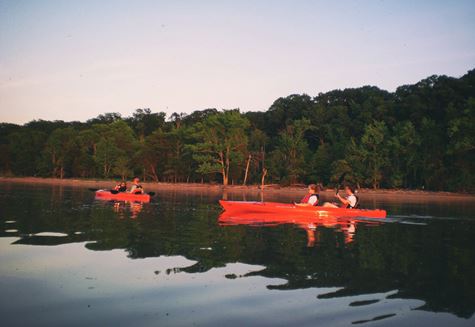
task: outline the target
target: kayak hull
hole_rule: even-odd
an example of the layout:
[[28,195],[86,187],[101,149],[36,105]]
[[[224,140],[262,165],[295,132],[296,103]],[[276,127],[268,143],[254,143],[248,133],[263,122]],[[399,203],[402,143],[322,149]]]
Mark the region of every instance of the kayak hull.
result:
[[311,219],[323,217],[353,217],[376,218],[386,218],[387,214],[385,210],[350,209],[342,208],[330,208],[318,206],[298,206],[291,204],[272,202],[230,201],[220,200],[219,202],[227,214],[231,214],[235,217],[241,216],[244,214],[265,214],[270,215],[275,219],[280,216],[284,219],[290,218],[299,219]]
[[149,202],[150,200],[150,195],[148,194],[131,194],[133,193],[120,192],[116,194],[111,193],[110,191],[104,190],[98,190],[95,194],[96,199],[105,200],[129,201],[145,202]]

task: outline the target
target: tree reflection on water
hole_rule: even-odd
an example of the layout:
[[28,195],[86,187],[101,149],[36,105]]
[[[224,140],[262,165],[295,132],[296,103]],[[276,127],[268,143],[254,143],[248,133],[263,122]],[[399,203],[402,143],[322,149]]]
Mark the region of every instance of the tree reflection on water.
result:
[[[26,201],[12,199],[9,207],[24,208],[16,212],[4,207],[3,221],[15,217],[15,233],[1,230],[0,237],[19,237],[13,244],[41,245],[55,246],[75,242],[85,242],[86,248],[97,252],[123,248],[131,259],[164,256],[182,256],[195,262],[191,266],[172,269],[168,274],[183,272],[191,274],[204,272],[236,262],[264,267],[263,269],[238,276],[226,276],[233,279],[254,276],[282,279],[286,282],[266,286],[270,290],[289,290],[336,287],[333,291],[317,295],[319,299],[330,299],[356,295],[381,293],[390,298],[423,300],[424,304],[417,309],[438,312],[449,312],[463,318],[470,318],[475,313],[475,221],[467,219],[454,220],[430,219],[397,220],[393,219],[385,223],[351,219],[316,221],[312,224],[258,224],[242,225],[218,219],[221,211],[216,202],[196,197],[184,205],[165,200],[153,202],[149,204],[96,202],[84,206],[84,197],[72,200],[66,205],[55,202],[49,203],[46,198],[39,197]],[[367,305],[380,300],[370,299],[368,303],[353,302],[352,306]],[[61,236],[37,234],[45,231],[65,234]]]

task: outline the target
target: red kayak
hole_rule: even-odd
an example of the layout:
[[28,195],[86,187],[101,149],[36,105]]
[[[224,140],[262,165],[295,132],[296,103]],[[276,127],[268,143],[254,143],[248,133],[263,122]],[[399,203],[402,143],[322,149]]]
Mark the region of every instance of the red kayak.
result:
[[99,190],[95,192],[95,197],[98,199],[109,200],[128,201],[149,202],[150,200],[150,195],[148,194],[135,194],[124,192],[112,193],[108,190]]
[[309,219],[325,217],[353,217],[376,218],[386,218],[386,211],[378,209],[373,210],[365,209],[330,208],[319,206],[298,206],[291,204],[271,202],[229,201],[219,200],[220,204],[228,214],[233,214],[236,218],[242,214],[271,214],[275,217],[277,215],[282,217],[300,219]]

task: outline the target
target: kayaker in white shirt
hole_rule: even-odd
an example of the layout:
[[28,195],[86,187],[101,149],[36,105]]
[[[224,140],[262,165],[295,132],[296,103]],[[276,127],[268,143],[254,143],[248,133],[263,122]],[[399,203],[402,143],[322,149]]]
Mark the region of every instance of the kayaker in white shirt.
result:
[[339,208],[339,207],[351,209],[356,208],[358,205],[358,199],[354,193],[354,191],[355,191],[353,187],[349,185],[345,185],[344,189],[347,195],[343,199],[337,192],[336,196],[342,204],[342,206],[338,206],[337,204],[328,202],[324,203],[323,207],[328,207]]
[[138,194],[143,194],[144,192],[143,188],[140,184],[140,182],[139,178],[134,178],[133,181],[133,183],[129,192],[129,193]]

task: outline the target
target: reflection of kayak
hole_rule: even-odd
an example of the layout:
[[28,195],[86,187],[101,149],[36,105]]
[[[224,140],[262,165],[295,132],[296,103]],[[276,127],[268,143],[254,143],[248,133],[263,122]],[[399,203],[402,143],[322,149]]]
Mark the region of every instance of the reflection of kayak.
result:
[[298,206],[290,204],[271,202],[258,202],[236,201],[230,201],[220,200],[219,202],[224,209],[228,214],[233,213],[234,216],[238,216],[239,214],[254,213],[276,214],[280,216],[285,216],[288,218],[298,217],[302,219],[307,218],[324,217],[328,216],[335,217],[355,217],[378,218],[386,218],[386,210],[353,209],[339,208],[330,208],[318,206]]
[[150,200],[150,195],[148,194],[135,194],[123,192],[113,193],[107,190],[99,190],[95,192],[95,196],[97,199],[112,200],[126,201],[130,201],[149,202]]
[[240,225],[273,227],[284,224],[292,224],[297,226],[306,230],[308,239],[307,246],[314,246],[319,239],[319,233],[316,229],[321,227],[333,229],[344,234],[344,242],[348,243],[352,242],[356,231],[357,224],[364,221],[365,225],[378,225],[383,220],[369,220],[354,216],[342,215],[336,216],[323,211],[316,211],[314,207],[314,211],[302,211],[289,213],[275,211],[271,212],[257,211],[231,210],[231,211],[226,210],[221,213],[218,219],[219,225],[224,226],[233,226]]
[[287,214],[282,214],[275,212],[250,212],[224,211],[219,215],[218,222],[222,225],[246,225],[271,226],[283,224],[294,224],[304,226],[312,224],[321,225],[328,227],[333,227],[346,224],[358,222],[358,218],[354,217],[347,217],[341,216],[337,217],[332,215],[319,215],[304,213],[297,213],[289,215]]

